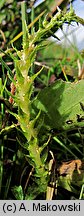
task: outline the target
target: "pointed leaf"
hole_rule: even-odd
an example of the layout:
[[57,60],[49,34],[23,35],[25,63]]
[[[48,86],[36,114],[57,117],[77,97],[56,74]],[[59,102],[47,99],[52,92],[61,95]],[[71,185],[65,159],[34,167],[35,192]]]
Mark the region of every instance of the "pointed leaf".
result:
[[23,200],[24,198],[22,187],[23,186],[14,186],[12,189],[12,191],[14,195],[17,200]]

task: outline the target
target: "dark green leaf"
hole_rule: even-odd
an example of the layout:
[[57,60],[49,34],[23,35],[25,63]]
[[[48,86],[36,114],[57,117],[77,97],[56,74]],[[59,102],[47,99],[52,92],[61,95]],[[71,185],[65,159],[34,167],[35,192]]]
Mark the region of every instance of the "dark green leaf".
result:
[[12,189],[12,191],[14,195],[17,200],[23,200],[24,198],[23,199],[24,195],[23,197],[23,191],[21,186],[14,186]]

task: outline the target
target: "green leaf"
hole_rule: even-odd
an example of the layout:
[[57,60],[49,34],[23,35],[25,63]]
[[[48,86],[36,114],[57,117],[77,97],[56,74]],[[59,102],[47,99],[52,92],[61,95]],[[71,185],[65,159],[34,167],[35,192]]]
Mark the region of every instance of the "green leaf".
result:
[[10,68],[5,62],[2,58],[1,56],[0,59],[0,60],[4,68],[6,68],[7,72],[8,70],[11,76],[12,74],[12,70]]
[[69,191],[72,191],[71,186],[71,180],[69,176],[68,175],[66,176],[60,176],[58,179],[58,186],[59,186]]
[[52,128],[63,129],[69,129],[77,126],[84,126],[84,111],[82,108],[81,103],[84,104],[84,96],[83,92],[84,86],[84,80],[72,83],[68,82],[65,82],[61,80],[57,80],[55,83],[48,87],[47,87],[40,92],[34,102],[34,104],[38,109],[42,110],[40,117],[44,114],[44,122]]
[[24,199],[22,187],[20,186],[14,186],[12,189],[12,191],[14,195],[17,200],[23,200]]
[[33,183],[31,188],[31,186],[29,187],[28,188],[25,198],[25,200],[33,200],[38,196],[40,192],[39,187],[36,187],[38,186],[34,183]]
[[43,151],[41,156],[41,160],[43,164],[45,163],[48,157],[48,149],[44,149],[44,151]]
[[8,133],[13,129],[15,128],[15,125],[13,123],[11,126],[7,126],[0,131],[0,135],[4,135]]
[[76,191],[76,186],[79,187],[79,189],[80,191],[80,187],[81,187],[84,182],[84,175],[83,171],[81,171],[80,175],[76,169],[73,173],[72,177],[71,178],[70,174],[65,175],[67,176],[62,176],[62,175],[58,177],[58,186],[59,186],[69,191],[76,193],[76,194],[80,192],[77,190]]
[[3,7],[6,1],[7,0],[1,0],[0,3],[0,9]]

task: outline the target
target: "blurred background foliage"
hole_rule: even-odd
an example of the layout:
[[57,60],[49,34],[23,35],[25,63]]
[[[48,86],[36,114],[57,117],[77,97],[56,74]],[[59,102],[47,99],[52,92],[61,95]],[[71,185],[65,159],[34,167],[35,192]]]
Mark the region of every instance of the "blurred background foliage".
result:
[[[22,31],[21,16],[21,1],[13,0],[1,0],[0,3],[0,48],[4,50],[4,51],[12,46],[9,43],[18,33]],[[65,65],[66,58],[68,59],[67,63],[68,64],[69,63],[70,65],[70,57],[68,60],[69,55],[70,56],[72,57],[71,66],[73,61],[75,66],[76,72],[77,70],[77,65],[75,61],[74,51],[73,48],[69,49],[67,47],[66,51],[61,45],[56,45],[57,40],[53,41],[49,41],[48,46],[38,53],[37,57],[37,61],[41,62],[41,66],[40,64],[39,66],[37,62],[36,65],[36,72],[38,69],[38,67],[42,66],[42,64],[46,64],[45,70],[44,73],[50,68],[50,74],[48,78],[42,74],[41,77],[41,81],[45,84],[47,80],[47,84],[52,73],[56,72],[57,69],[59,75],[61,70],[61,66],[60,61],[61,60],[63,64],[64,67]],[[57,13],[57,6],[58,6],[63,10],[69,10],[70,6],[70,2],[74,2],[73,1],[65,0],[42,0],[44,1],[36,0],[29,0],[31,1],[26,1],[26,4],[27,24],[30,24],[42,11],[46,10],[48,22],[51,17]],[[21,49],[21,45],[22,38],[20,37],[19,39],[14,42],[14,46],[19,49]],[[73,68],[69,67],[66,66],[67,73],[73,75]],[[10,59],[6,56],[6,59],[4,55],[4,58],[9,65],[11,65]],[[38,29],[38,22],[37,21],[34,25],[34,29]],[[36,8],[33,11],[32,8]],[[44,16],[40,19],[44,18],[45,14]],[[77,57],[77,52],[76,54],[76,59]]]
[[[21,30],[21,1],[13,0],[1,0],[0,3],[0,47],[4,49],[6,49],[10,40],[14,38],[14,36],[18,34]],[[35,9],[35,11],[33,19],[39,15],[40,13],[46,9],[46,11],[48,14],[48,19],[52,16],[57,12],[57,6],[60,6],[61,9],[64,9],[69,8],[69,1],[67,0],[47,0],[41,1],[35,0],[37,1],[31,0],[30,1],[26,1],[26,3],[27,11],[26,9],[28,19],[27,22],[28,24],[31,23],[31,9],[34,5]],[[21,42],[19,39],[17,47],[18,46],[20,46]],[[16,43],[17,45],[17,42]]]

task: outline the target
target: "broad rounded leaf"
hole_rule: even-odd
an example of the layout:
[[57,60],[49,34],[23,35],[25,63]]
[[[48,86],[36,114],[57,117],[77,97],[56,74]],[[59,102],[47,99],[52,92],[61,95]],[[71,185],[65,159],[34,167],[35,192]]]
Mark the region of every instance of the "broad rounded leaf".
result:
[[83,95],[84,89],[84,80],[81,80],[77,82],[72,83],[70,82],[65,82],[61,80],[57,80],[55,83],[48,87],[47,87],[40,92],[37,97],[34,103],[35,106],[42,111],[41,115],[43,115],[44,112],[44,122],[52,128],[63,129],[69,129],[77,126],[84,126],[84,93]]

